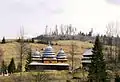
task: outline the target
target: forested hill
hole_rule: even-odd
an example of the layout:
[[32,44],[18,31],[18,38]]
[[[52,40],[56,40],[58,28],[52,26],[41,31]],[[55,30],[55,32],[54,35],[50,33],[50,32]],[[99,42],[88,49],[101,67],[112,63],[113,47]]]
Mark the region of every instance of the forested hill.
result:
[[[91,43],[94,43],[95,39],[96,36],[92,36],[88,34],[88,36],[86,33],[86,35],[82,33],[74,35],[41,35],[34,38],[34,39],[44,41],[48,41],[61,40],[76,40],[83,41],[87,41]],[[101,35],[100,38],[101,42],[105,45],[114,45],[114,46],[119,44],[120,46],[120,37],[119,36],[115,37],[111,36],[113,37],[109,37],[105,35]]]

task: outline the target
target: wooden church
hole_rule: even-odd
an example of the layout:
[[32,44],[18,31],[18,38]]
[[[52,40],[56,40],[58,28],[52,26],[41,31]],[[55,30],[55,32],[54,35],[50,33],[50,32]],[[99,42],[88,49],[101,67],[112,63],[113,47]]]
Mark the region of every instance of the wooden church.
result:
[[50,44],[45,48],[46,49],[42,52],[44,53],[40,53],[40,52],[36,50],[36,51],[32,53],[32,61],[29,65],[30,70],[38,71],[43,70],[69,70],[69,64],[67,62],[68,58],[67,60],[67,56],[62,48],[61,48],[57,54],[54,52],[54,50]]

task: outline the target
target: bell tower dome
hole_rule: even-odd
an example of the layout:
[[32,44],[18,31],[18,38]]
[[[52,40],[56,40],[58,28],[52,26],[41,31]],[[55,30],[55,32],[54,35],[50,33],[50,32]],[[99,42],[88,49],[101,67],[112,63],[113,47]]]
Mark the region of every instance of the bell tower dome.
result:
[[45,63],[57,63],[57,61],[55,53],[51,45],[50,46],[50,42],[49,44],[45,49],[43,53],[43,57],[42,55],[43,61]]

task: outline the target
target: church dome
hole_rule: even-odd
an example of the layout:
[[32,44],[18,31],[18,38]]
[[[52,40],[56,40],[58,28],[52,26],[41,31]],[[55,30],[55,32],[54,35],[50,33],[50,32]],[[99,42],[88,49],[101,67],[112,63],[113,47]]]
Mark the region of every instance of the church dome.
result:
[[36,51],[32,53],[32,57],[39,58],[37,57],[41,57],[41,56],[40,52],[36,50]]
[[46,47],[43,53],[43,58],[55,58],[56,56],[53,49],[51,45],[47,46],[49,47]]
[[53,52],[54,51],[51,45],[47,46],[49,47],[46,47],[44,52]]
[[57,55],[57,59],[66,59],[67,57],[63,49],[61,48],[58,53]]

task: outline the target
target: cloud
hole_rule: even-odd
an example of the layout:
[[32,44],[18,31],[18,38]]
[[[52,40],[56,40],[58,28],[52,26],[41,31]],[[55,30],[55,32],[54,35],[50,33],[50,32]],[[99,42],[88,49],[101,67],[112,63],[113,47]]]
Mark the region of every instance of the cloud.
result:
[[11,12],[20,13],[24,13],[28,14],[33,13],[39,13],[40,11],[41,15],[43,12],[43,14],[47,13],[51,14],[50,13],[54,14],[52,13],[57,14],[59,14],[63,12],[63,9],[61,7],[61,1],[51,0],[52,1],[44,0],[33,0],[35,1],[31,0],[16,0],[12,1],[12,3],[9,3],[8,10]]
[[[19,33],[19,29],[21,25],[23,25],[26,33],[28,34],[35,35],[40,34],[38,33],[43,33],[44,28],[46,24],[51,24],[55,22],[54,20],[54,18],[55,20],[54,15],[56,16],[57,14],[56,20],[60,20],[57,16],[64,12],[64,5],[63,7],[64,0],[0,0],[0,23],[1,21],[0,27],[2,30],[0,32],[0,37],[6,36],[10,37],[14,36],[13,37],[17,36],[17,33]],[[8,29],[14,29],[12,30],[5,30]]]
[[[0,0],[0,23],[1,21],[0,28],[2,28],[2,30],[0,32],[0,36],[16,36],[17,33],[19,33],[19,29],[21,25],[23,25],[26,33],[32,35],[37,35],[43,33],[44,31],[45,26],[48,25],[48,27],[54,28],[54,24],[55,26],[57,24],[58,26],[62,24],[71,24],[79,29],[87,32],[89,28],[96,28],[95,31],[96,32],[103,32],[104,29],[106,25],[109,21],[113,21],[117,19],[120,20],[120,5],[119,7],[115,5],[110,5],[110,3],[115,4],[116,2],[116,4],[120,3],[120,1],[116,0]],[[8,29],[14,29],[12,30],[5,30]],[[107,3],[105,2],[108,1]]]
[[112,4],[120,5],[120,0],[108,0],[106,1]]

